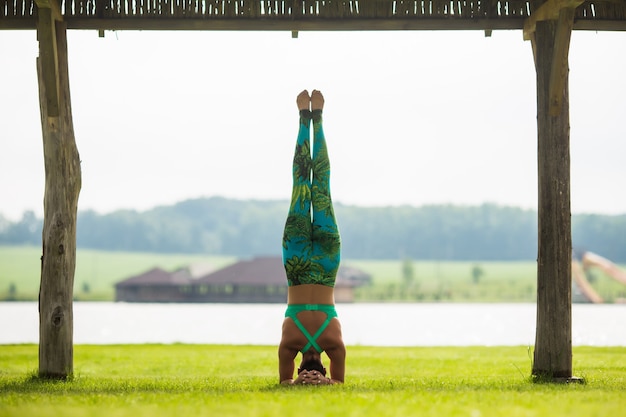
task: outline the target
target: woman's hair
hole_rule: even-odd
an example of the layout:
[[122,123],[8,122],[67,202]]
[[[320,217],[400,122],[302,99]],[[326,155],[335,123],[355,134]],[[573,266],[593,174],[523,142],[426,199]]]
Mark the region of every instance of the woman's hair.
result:
[[298,369],[298,373],[299,373],[305,370],[309,371],[313,371],[314,370],[319,372],[324,376],[326,376],[326,369],[325,369],[320,361],[312,359],[302,363],[301,367]]

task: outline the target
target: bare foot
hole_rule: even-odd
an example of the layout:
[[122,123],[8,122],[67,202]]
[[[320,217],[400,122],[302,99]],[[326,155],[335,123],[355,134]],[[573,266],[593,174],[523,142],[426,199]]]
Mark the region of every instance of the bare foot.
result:
[[311,94],[311,110],[322,110],[324,105],[324,98],[322,94],[319,90],[313,90]]
[[309,94],[307,90],[303,90],[297,97],[297,102],[298,110],[309,110],[310,108],[310,102],[311,100]]

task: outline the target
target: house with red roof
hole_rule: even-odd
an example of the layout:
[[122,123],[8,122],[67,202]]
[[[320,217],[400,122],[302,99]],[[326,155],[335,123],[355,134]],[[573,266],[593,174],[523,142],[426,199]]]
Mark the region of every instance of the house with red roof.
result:
[[[170,273],[159,268],[155,268],[142,274],[127,279],[116,284],[116,301],[133,302],[177,302],[200,303],[287,303],[287,281],[281,257],[258,257],[247,260],[242,260],[218,270],[206,274],[197,278],[192,277],[187,267]],[[354,291],[356,287],[369,283],[372,279],[369,275],[355,268],[340,266],[335,287],[335,299],[337,303],[354,301]]]
[[120,282],[115,285],[116,301],[135,302],[187,302],[188,294],[191,290],[191,285],[193,281],[188,269],[184,268],[171,272],[166,271],[157,267],[138,275],[129,278]]

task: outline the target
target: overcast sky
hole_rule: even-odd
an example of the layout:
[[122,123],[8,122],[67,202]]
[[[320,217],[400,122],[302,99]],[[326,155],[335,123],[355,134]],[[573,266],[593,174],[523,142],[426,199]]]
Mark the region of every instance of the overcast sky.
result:
[[[78,210],[92,209],[104,213],[123,208],[142,210],[195,197],[218,196],[238,198],[289,199],[291,191],[291,162],[298,125],[295,97],[302,89],[320,89],[326,97],[324,126],[332,164],[332,191],[335,202],[367,206],[490,203],[537,209],[537,193],[535,72],[530,42],[524,42],[521,31],[495,31],[489,39],[481,32],[303,32],[294,40],[289,32],[108,32],[100,39],[95,31],[69,31],[69,72],[75,137],[82,162],[82,185]],[[626,213],[626,33],[574,32],[570,50],[570,106],[573,212]],[[17,220],[25,209],[42,214],[44,171],[35,61],[38,51],[35,31],[0,31],[0,214]]]

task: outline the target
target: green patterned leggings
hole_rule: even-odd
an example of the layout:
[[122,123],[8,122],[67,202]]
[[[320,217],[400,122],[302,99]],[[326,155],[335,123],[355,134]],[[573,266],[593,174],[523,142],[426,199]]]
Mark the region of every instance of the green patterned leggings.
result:
[[[322,125],[321,110],[301,110],[299,129],[293,164],[293,188],[291,202],[283,236],[283,260],[289,286],[305,284],[319,284],[333,287],[340,261],[340,237],[335,218],[330,192],[330,165]],[[310,129],[311,119],[313,123],[313,151],[311,159],[310,142]]]

